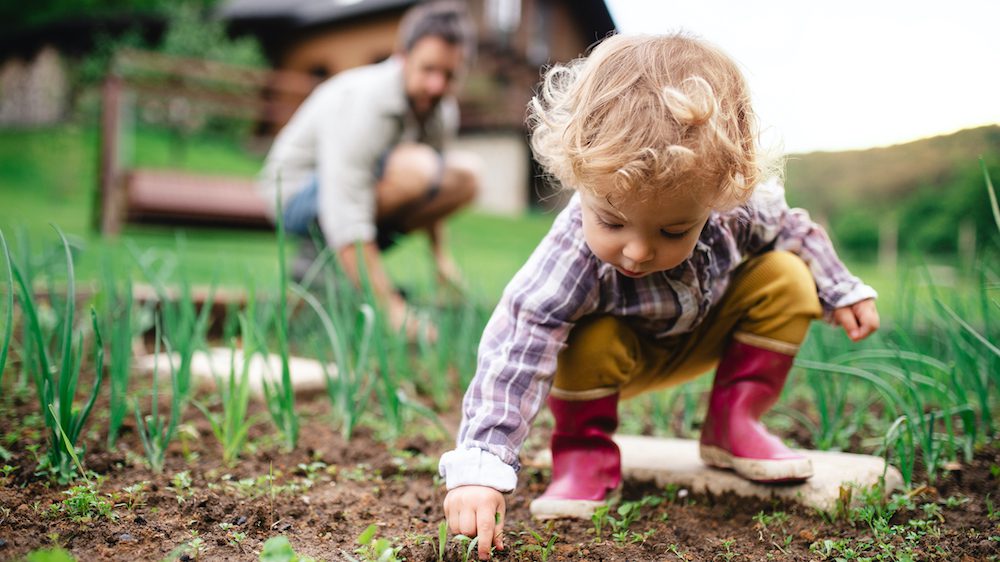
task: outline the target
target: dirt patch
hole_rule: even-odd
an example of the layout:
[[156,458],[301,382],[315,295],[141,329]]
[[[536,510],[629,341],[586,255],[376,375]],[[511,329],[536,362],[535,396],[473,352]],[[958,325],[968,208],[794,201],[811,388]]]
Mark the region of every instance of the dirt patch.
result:
[[[445,490],[436,476],[437,458],[451,445],[426,422],[415,423],[412,435],[389,442],[367,426],[346,442],[328,417],[328,406],[321,396],[299,405],[304,424],[299,448],[284,454],[263,416],[251,434],[252,449],[235,466],[222,465],[220,450],[205,420],[192,407],[187,420],[196,433],[172,444],[163,474],[152,473],[143,462],[133,420],[127,420],[118,449],[108,452],[102,444],[103,431],[91,432],[87,440],[86,466],[100,475],[99,492],[113,503],[111,516],[74,517],[65,504],[66,489],[33,476],[42,433],[33,396],[4,400],[0,410],[0,443],[14,455],[4,463],[14,467],[0,482],[0,560],[17,559],[33,549],[61,545],[81,560],[256,560],[267,538],[285,534],[298,553],[332,561],[358,557],[356,539],[369,524],[377,524],[377,535],[400,548],[399,556],[412,561],[437,560],[436,540]],[[977,453],[975,461],[945,475],[933,488],[919,489],[880,526],[864,513],[852,511],[833,518],[795,506],[730,496],[688,495],[683,491],[630,482],[624,489],[624,502],[643,502],[640,515],[632,524],[604,520],[599,538],[593,522],[567,521],[544,524],[530,519],[528,502],[545,488],[546,473],[528,468],[521,472],[519,489],[509,496],[505,551],[495,558],[507,560],[603,560],[607,561],[829,559],[882,555],[884,559],[990,560],[1000,558],[1000,521],[990,518],[990,494],[997,496],[1000,450],[995,443]],[[450,540],[445,560],[463,560],[462,545]],[[545,441],[545,428],[539,428],[528,446],[535,449]],[[89,427],[103,427],[107,421],[95,417]],[[452,415],[444,424],[453,430],[458,422]],[[252,414],[264,416],[263,408],[256,406]],[[558,535],[547,553],[545,549],[553,535]]]

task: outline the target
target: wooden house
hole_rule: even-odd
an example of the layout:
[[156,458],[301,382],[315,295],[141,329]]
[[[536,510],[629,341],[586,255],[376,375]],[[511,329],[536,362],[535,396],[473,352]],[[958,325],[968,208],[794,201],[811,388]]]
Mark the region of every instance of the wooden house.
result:
[[[540,77],[540,70],[548,64],[568,61],[585,53],[589,46],[614,31],[614,24],[604,0],[468,0],[469,10],[480,31],[478,54],[461,90],[462,130],[459,147],[481,154],[486,165],[480,207],[495,212],[520,213],[533,204],[546,201],[545,188],[534,180],[538,175],[531,160],[525,133],[525,108]],[[393,54],[396,32],[403,13],[417,0],[229,0],[221,5],[218,13],[234,34],[249,34],[257,37],[274,68],[326,78],[353,67],[377,62]]]

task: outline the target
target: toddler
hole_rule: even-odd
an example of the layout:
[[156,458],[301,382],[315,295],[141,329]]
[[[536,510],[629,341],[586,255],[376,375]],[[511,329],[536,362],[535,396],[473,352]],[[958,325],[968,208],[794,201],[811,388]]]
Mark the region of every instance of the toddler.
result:
[[810,461],[767,432],[758,420],[777,400],[811,321],[823,316],[844,328],[851,340],[861,340],[879,327],[873,289],[847,272],[823,230],[802,210],[788,208],[773,164],[758,152],[756,125],[745,80],[730,57],[701,40],[680,34],[664,36],[613,36],[600,43],[588,57],[548,70],[530,109],[531,142],[537,158],[550,176],[575,193],[528,261],[508,285],[482,337],[476,375],[465,396],[457,447],[443,456],[439,465],[449,491],[443,505],[452,532],[479,537],[479,558],[485,558],[492,546],[503,549],[504,493],[515,489],[519,450],[535,416],[546,399],[556,422],[551,438],[552,480],[545,492],[530,505],[535,518],[588,517],[612,497],[621,481],[620,452],[613,441],[619,400],[686,381],[715,368],[715,377],[699,442],[703,462],[757,482],[798,482],[812,476]]

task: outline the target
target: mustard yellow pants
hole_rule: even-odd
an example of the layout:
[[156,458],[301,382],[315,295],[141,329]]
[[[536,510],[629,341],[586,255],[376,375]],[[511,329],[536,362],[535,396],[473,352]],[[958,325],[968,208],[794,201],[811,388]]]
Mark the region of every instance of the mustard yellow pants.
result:
[[570,333],[566,348],[560,353],[552,391],[554,397],[566,400],[591,400],[619,392],[623,400],[646,392],[680,384],[714,369],[731,339],[788,355],[795,355],[808,330],[810,322],[822,314],[813,278],[804,262],[794,254],[782,251],[771,251],[748,260],[737,269],[723,298],[693,332],[657,341],[637,333],[621,318],[604,315],[588,317],[579,322]]

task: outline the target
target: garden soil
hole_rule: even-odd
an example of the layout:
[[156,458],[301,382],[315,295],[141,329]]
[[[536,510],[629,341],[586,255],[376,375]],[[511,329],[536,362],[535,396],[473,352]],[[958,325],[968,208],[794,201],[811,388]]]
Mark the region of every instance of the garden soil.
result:
[[[424,421],[413,426],[429,428],[391,441],[366,424],[347,442],[329,418],[327,399],[319,395],[298,403],[303,423],[299,446],[292,453],[283,453],[262,406],[251,408],[258,420],[251,432],[251,449],[233,466],[222,465],[220,448],[205,418],[194,407],[187,410],[190,429],[172,443],[162,475],[146,468],[132,416],[126,420],[119,445],[111,452],[102,445],[107,420],[96,417],[90,421],[85,465],[99,476],[99,491],[114,502],[113,516],[75,520],[61,507],[67,490],[34,474],[42,431],[33,393],[0,399],[0,442],[13,456],[0,464],[15,467],[0,483],[0,560],[16,560],[35,549],[62,546],[80,560],[257,560],[266,539],[284,534],[298,554],[325,560],[367,559],[358,549],[357,538],[371,523],[377,526],[377,535],[399,548],[398,558],[414,561],[437,561],[437,538],[445,489],[436,475],[436,459],[450,447],[450,439]],[[910,538],[897,532],[887,546],[876,546],[867,523],[822,514],[797,506],[731,496],[693,495],[639,483],[627,483],[622,498],[630,502],[649,496],[665,498],[661,503],[644,507],[641,516],[617,539],[606,524],[599,538],[591,521],[537,522],[529,517],[528,502],[543,491],[548,472],[529,467],[522,470],[518,489],[507,497],[506,550],[495,555],[503,560],[581,560],[610,561],[713,560],[811,560],[880,555],[887,560],[904,559],[909,548],[915,560],[979,561],[1000,558],[1000,521],[989,519],[990,501],[1000,502],[997,477],[1000,449],[994,444],[976,453],[975,461],[951,471],[930,487],[921,487],[912,494],[914,508],[900,510],[890,523],[912,529]],[[537,426],[522,458],[544,446],[547,428]],[[451,538],[444,560],[463,560],[467,550]],[[454,433],[458,419],[444,419],[444,426]],[[143,491],[128,493],[125,489],[144,482]],[[548,552],[544,549],[552,535],[558,535]],[[189,486],[177,475],[187,470]],[[909,524],[911,520],[931,521],[927,524]]]

